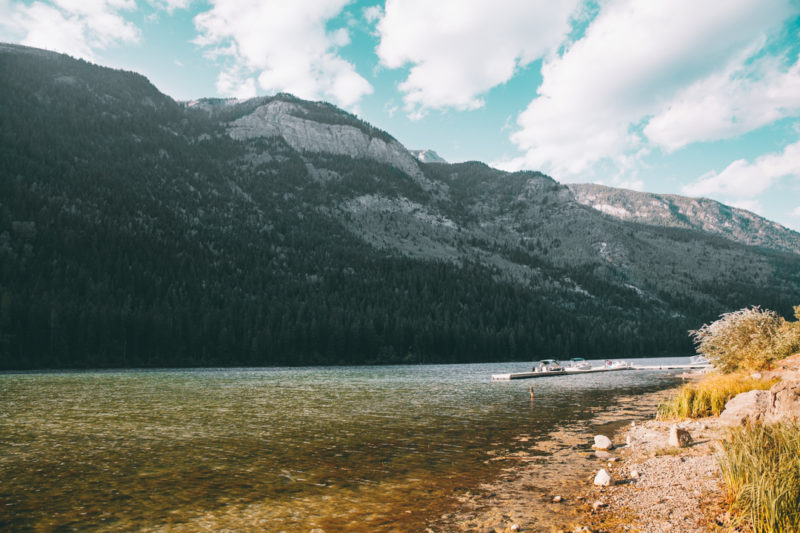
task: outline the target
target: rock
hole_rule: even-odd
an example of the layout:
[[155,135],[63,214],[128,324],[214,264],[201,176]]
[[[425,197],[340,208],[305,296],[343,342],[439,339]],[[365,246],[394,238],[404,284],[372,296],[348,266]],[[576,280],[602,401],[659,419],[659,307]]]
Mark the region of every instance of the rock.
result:
[[728,401],[724,410],[719,417],[719,423],[723,425],[743,425],[749,422],[754,422],[763,420],[766,414],[770,399],[771,392],[762,390],[755,390],[739,394]]
[[765,418],[767,422],[792,421],[800,419],[800,381],[783,381],[774,385],[769,392],[769,401]]
[[555,503],[559,503],[563,500],[562,496],[558,495],[557,495],[553,497],[552,502]]
[[638,479],[640,476],[639,472],[636,470],[631,470],[630,473],[630,477],[633,479]]
[[593,448],[600,450],[609,450],[614,448],[613,444],[609,438],[603,435],[598,435],[594,437],[594,443]]
[[598,450],[594,452],[595,457],[605,460],[606,460],[613,456],[608,452],[603,450],[602,450]]
[[605,486],[610,486],[614,485],[614,480],[606,469],[599,470],[594,479],[594,485]]
[[234,139],[240,140],[263,137],[281,136],[294,150],[303,151],[324,152],[356,158],[367,158],[393,166],[425,185],[428,180],[421,171],[415,157],[411,154],[396,140],[374,136],[367,132],[354,126],[322,123],[302,118],[307,112],[300,104],[281,100],[274,100],[257,108],[251,113],[228,124],[228,135]]
[[605,507],[606,504],[604,502],[600,501],[595,501],[592,506],[593,511],[597,511],[601,508]]
[[687,430],[683,429],[677,427],[677,424],[670,427],[669,441],[668,442],[669,446],[682,448],[687,446],[692,443],[692,438],[690,434]]
[[509,527],[509,531],[516,532],[516,531],[520,531],[520,525],[518,524],[513,524]]

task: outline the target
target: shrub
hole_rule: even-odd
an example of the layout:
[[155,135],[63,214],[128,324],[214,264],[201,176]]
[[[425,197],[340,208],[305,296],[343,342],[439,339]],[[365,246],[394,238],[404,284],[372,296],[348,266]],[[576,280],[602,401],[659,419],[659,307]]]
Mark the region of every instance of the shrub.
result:
[[769,389],[777,380],[767,380],[754,378],[743,373],[731,374],[721,374],[715,373],[707,376],[700,381],[684,385],[672,396],[658,406],[658,417],[662,419],[679,418],[696,418],[719,415],[723,410],[728,400],[740,393],[756,389],[763,390]]
[[717,456],[731,505],[743,521],[749,522],[750,529],[757,533],[800,531],[800,427],[795,423],[768,425],[757,424],[729,430],[727,437],[721,444]]
[[[733,372],[739,370],[759,370],[770,367],[773,362],[791,355],[800,345],[800,322],[788,322],[773,311],[752,307],[725,314],[718,320],[710,324],[706,324],[697,330],[690,331],[690,335],[694,337],[698,353],[703,355],[722,372]],[[800,306],[796,306],[795,315],[800,321]]]

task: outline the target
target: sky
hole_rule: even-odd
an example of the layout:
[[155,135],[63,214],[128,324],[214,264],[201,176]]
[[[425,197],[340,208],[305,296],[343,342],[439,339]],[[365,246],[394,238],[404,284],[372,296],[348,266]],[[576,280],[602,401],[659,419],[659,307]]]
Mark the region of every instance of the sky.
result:
[[590,182],[651,192],[707,197],[748,210],[800,231],[800,0],[359,0],[0,0],[0,40],[60,51],[101,65],[140,72],[164,93],[180,101],[208,97],[248,97],[288,92],[305,99],[330,101],[388,132],[410,149],[433,149],[451,163],[476,159],[505,170],[540,170],[563,183]]

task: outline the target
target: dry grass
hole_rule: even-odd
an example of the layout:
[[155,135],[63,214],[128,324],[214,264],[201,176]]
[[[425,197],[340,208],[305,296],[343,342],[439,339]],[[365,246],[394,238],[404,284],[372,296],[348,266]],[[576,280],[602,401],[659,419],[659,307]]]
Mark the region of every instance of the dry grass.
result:
[[744,373],[724,374],[710,374],[700,381],[683,385],[677,392],[658,407],[658,418],[662,419],[683,418],[698,418],[719,415],[723,410],[728,400],[740,393],[756,389],[763,390],[769,389],[777,380],[768,380],[752,377]]
[[736,512],[740,520],[756,533],[769,533],[800,531],[800,425],[795,423],[768,425],[757,424],[729,430],[727,437],[721,444],[718,458],[732,510]]

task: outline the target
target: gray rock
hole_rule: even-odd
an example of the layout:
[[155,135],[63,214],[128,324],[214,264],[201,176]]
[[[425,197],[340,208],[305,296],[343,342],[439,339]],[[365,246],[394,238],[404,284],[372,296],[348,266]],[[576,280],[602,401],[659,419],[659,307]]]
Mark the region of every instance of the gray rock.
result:
[[594,453],[595,457],[599,458],[600,459],[605,460],[609,459],[612,455],[612,454],[606,451],[602,450],[596,450]]
[[238,140],[262,137],[271,137],[280,136],[295,150],[301,151],[305,150],[372,159],[395,167],[421,182],[427,182],[420,169],[416,159],[398,142],[394,140],[388,141],[369,135],[360,129],[353,126],[345,125],[325,124],[301,118],[305,112],[300,105],[290,102],[276,100],[257,108],[250,114],[229,123],[228,136]]
[[726,407],[719,417],[720,424],[733,426],[738,425],[743,425],[749,422],[756,422],[764,419],[770,402],[770,391],[754,390],[739,394],[727,402]]
[[563,501],[563,500],[562,496],[558,495],[557,495],[553,497],[552,502],[555,503],[559,503]]
[[635,469],[630,471],[630,477],[633,479],[637,479],[640,477],[640,473],[636,470]]
[[668,442],[669,446],[682,448],[688,446],[693,442],[692,438],[690,434],[687,430],[680,428],[676,425],[670,427],[669,441]]
[[609,450],[614,448],[613,444],[611,440],[607,437],[603,435],[596,435],[594,438],[594,443],[593,448],[600,450]]
[[612,477],[606,469],[599,470],[594,479],[594,485],[603,486],[613,486],[615,482]]

